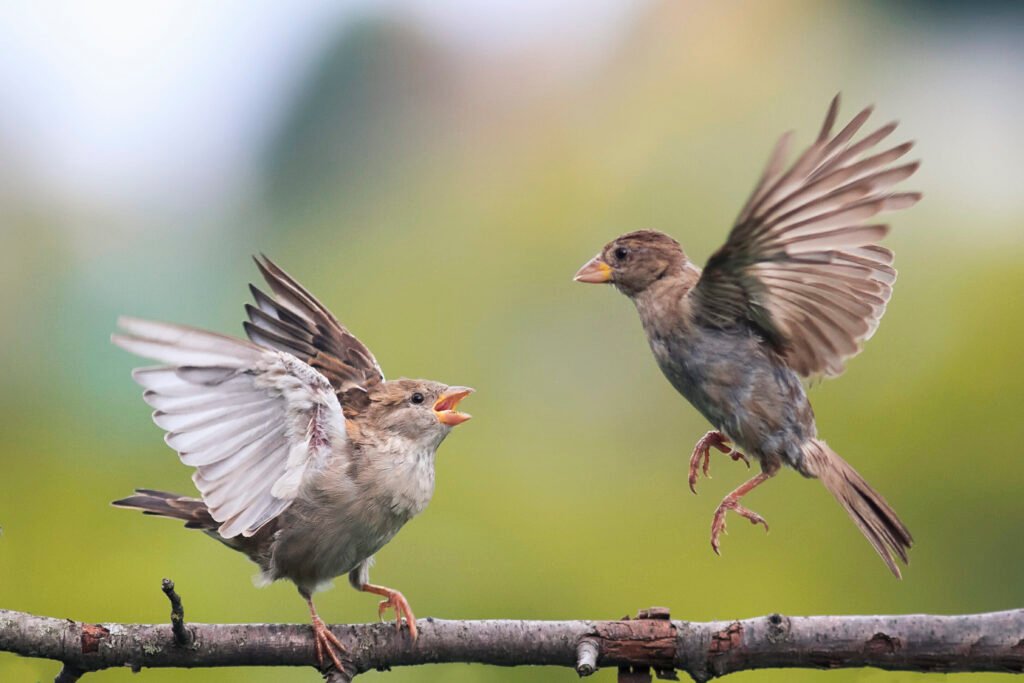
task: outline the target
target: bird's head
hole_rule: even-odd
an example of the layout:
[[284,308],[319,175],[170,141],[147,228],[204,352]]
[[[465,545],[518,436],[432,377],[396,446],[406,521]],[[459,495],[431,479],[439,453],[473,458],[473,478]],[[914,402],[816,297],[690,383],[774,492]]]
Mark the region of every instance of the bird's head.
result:
[[380,437],[400,436],[411,441],[439,444],[453,427],[470,419],[470,415],[456,410],[460,401],[475,390],[467,387],[453,386],[426,380],[403,379],[381,382],[366,391],[359,389],[349,389],[342,401],[347,417],[357,419],[365,428],[369,427]]
[[651,230],[642,230],[625,234],[611,241],[592,259],[577,272],[574,279],[578,282],[612,284],[622,292],[632,298],[646,290],[650,285],[663,277],[681,272],[688,260],[678,241],[663,233]]

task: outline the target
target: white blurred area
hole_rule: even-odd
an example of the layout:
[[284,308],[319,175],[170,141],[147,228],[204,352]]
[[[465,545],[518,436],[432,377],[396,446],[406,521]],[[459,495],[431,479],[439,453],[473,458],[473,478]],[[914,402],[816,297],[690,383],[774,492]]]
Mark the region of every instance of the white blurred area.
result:
[[[728,124],[756,126],[755,115],[795,126],[816,118],[832,91],[846,90],[848,108],[875,101],[881,117],[900,117],[926,162],[919,177],[929,195],[943,198],[942,215],[975,216],[979,208],[1000,221],[982,222],[1011,240],[1022,239],[1009,219],[1022,208],[1020,162],[1024,152],[1019,113],[1024,107],[1024,43],[1018,23],[990,14],[921,17],[865,4],[839,12],[796,2],[775,25],[736,3],[623,0],[496,0],[468,3],[457,0],[309,0],[299,3],[225,1],[197,4],[172,0],[80,2],[56,1],[0,3],[0,163],[5,171],[0,196],[64,211],[65,223],[84,229],[87,215],[124,218],[125,225],[181,225],[190,221],[219,222],[258,195],[261,156],[324,52],[352,22],[371,15],[395,17],[425,33],[480,84],[507,99],[540,91],[570,126],[622,106],[631,93],[627,85],[658,69],[678,79],[659,81],[663,101],[686,100],[709,111],[741,105],[747,113]],[[820,90],[811,108],[796,93]],[[737,63],[745,60],[743,82],[735,82]],[[761,53],[786,60],[765,65]],[[640,132],[624,130],[623,145]],[[657,51],[659,61],[634,55]],[[651,115],[656,118],[660,103],[651,99]],[[555,78],[531,91],[528,84]],[[578,97],[590,86],[591,101]],[[501,83],[511,72],[517,83]]]
[[600,54],[646,3],[635,0],[573,0],[551,3],[540,0],[500,0],[470,4],[456,0],[308,0],[298,3],[228,1],[204,3],[163,0],[105,2],[12,2],[0,4],[0,158],[6,169],[3,194],[43,196],[51,203],[133,210],[204,211],[240,194],[251,180],[258,156],[306,74],[324,49],[349,22],[371,13],[392,15],[416,23],[461,60],[506,59],[557,39],[564,62],[578,65]]

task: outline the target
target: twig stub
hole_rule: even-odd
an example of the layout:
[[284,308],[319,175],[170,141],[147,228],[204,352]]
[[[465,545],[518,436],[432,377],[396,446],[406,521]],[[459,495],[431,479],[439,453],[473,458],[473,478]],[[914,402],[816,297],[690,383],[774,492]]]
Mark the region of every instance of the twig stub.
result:
[[185,626],[183,605],[180,596],[176,593],[174,581],[165,577],[162,581],[162,589],[169,600],[171,605],[171,624],[174,642],[177,647],[191,647],[194,641],[194,634]]
[[86,673],[81,669],[73,665],[65,664],[55,678],[53,683],[75,683]]
[[596,672],[598,667],[597,663],[600,656],[600,650],[598,641],[593,638],[585,638],[580,640],[577,646],[577,662],[575,667],[577,674],[581,677],[589,676]]

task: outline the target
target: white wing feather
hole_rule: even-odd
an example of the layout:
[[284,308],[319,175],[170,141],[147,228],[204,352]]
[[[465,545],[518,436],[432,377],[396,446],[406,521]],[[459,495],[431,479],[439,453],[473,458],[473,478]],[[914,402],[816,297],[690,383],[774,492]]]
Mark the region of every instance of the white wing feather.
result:
[[329,458],[344,457],[345,422],[334,389],[324,376],[291,354],[194,328],[123,317],[118,322],[125,334],[113,335],[114,343],[129,351],[168,365],[137,369],[132,376],[145,389],[144,400],[155,409],[154,422],[167,431],[165,441],[178,452],[183,462],[196,468],[193,479],[214,519],[221,523],[218,531],[222,537],[250,536],[286,509],[297,495],[307,473],[317,470]]

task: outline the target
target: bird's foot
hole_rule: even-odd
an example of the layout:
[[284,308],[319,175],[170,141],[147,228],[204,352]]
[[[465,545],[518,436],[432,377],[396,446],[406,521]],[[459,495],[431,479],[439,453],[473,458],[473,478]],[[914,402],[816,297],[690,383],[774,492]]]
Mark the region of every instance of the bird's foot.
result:
[[324,670],[324,658],[325,652],[338,671],[344,671],[340,656],[348,651],[341,642],[329,629],[320,617],[314,614],[312,618],[312,622],[316,655],[319,669]]
[[395,620],[397,628],[401,630],[404,619],[408,626],[411,638],[416,641],[418,635],[418,631],[415,617],[408,602],[399,591],[392,591],[387,598],[379,603],[378,610],[379,617],[384,620],[385,612],[389,609],[394,609],[396,616]]
[[711,430],[699,439],[690,458],[688,480],[691,491],[696,494],[696,483],[699,477],[698,471],[702,471],[705,477],[710,478],[709,471],[711,448],[715,448],[728,455],[734,461],[742,460],[749,469],[750,463],[745,455],[731,447],[726,436],[719,431]]
[[402,629],[403,619],[408,626],[411,638],[415,641],[418,636],[418,631],[416,619],[407,600],[400,591],[380,586],[367,584],[362,587],[363,591],[374,593],[386,597],[379,603],[378,610],[379,617],[383,622],[385,613],[388,609],[394,609],[396,614],[396,624],[399,631]]
[[720,547],[719,538],[726,530],[726,512],[731,510],[747,519],[754,525],[761,524],[768,531],[769,527],[765,519],[757,513],[740,505],[736,500],[728,496],[720,503],[714,514],[711,532],[711,545],[715,553],[720,555]]

